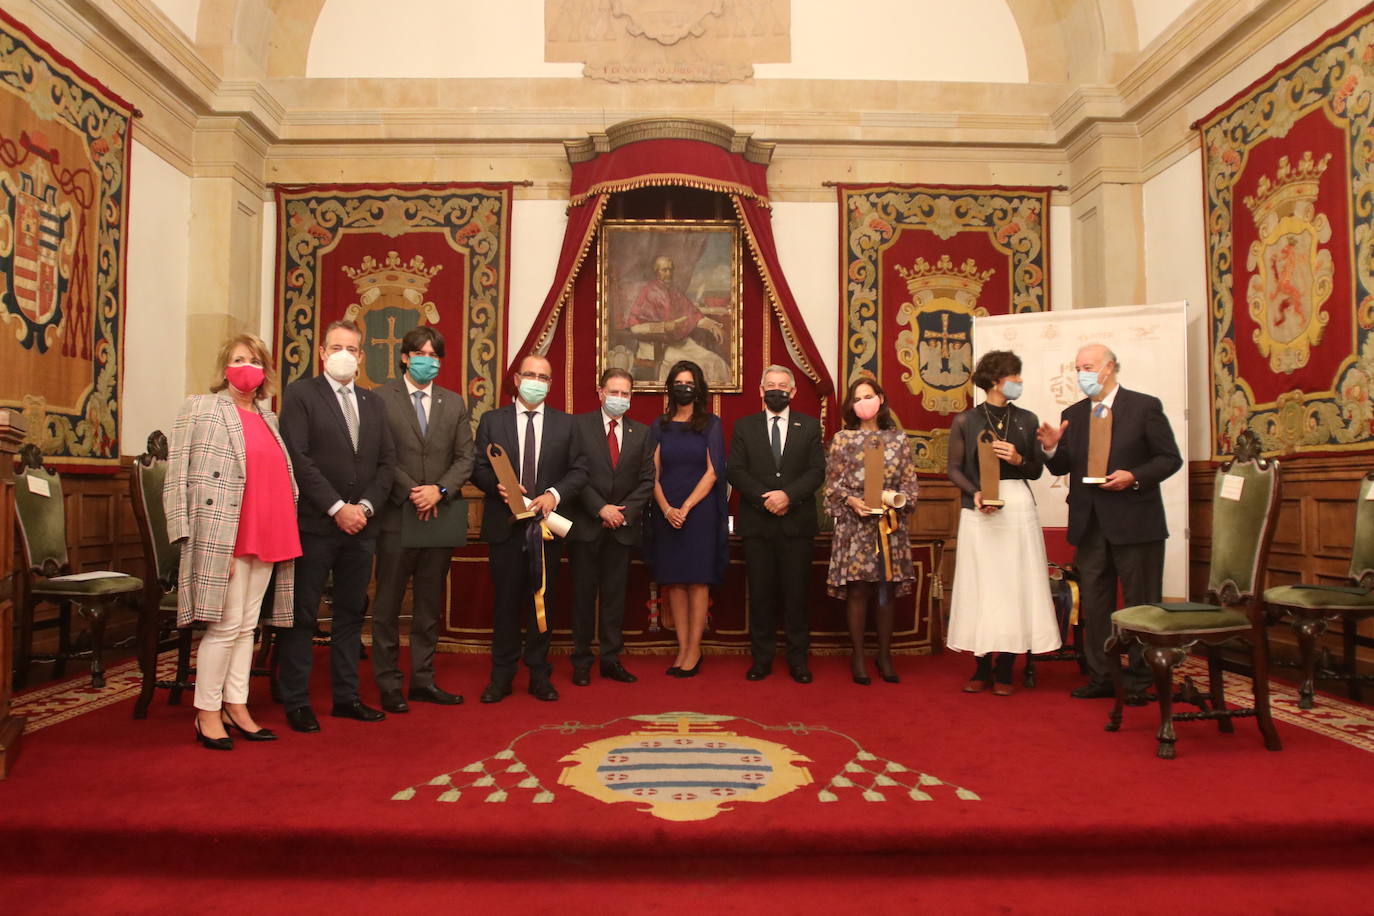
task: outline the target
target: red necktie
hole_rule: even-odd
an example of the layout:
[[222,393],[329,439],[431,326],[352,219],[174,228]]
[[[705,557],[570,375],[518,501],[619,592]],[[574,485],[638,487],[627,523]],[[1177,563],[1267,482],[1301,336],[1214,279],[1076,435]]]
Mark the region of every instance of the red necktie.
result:
[[619,454],[620,450],[615,431],[617,422],[615,419],[610,419],[607,434],[607,441],[612,467],[615,468],[618,464]]

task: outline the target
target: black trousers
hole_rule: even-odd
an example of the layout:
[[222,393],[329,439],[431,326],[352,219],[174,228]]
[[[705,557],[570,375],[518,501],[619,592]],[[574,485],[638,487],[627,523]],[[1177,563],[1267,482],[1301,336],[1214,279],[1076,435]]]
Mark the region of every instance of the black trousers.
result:
[[779,607],[786,640],[786,657],[790,668],[807,664],[810,640],[810,613],[808,591],[813,544],[812,537],[750,538],[743,539],[749,606],[749,626],[753,659],[756,664],[771,665],[776,654]]
[[[489,545],[489,559],[494,591],[492,651],[492,683],[509,684],[514,680],[522,656],[533,681],[550,678],[551,668],[548,659],[551,631],[539,633],[532,592],[537,583],[532,583],[522,527],[516,527],[507,540]],[[544,541],[546,587],[545,594],[547,616],[551,621],[556,580],[561,552],[560,541]],[[521,626],[525,632],[522,651]]]
[[[601,528],[594,539],[569,541],[568,546],[573,582],[572,631],[573,645],[572,661],[575,668],[590,666],[594,658],[591,645],[594,633],[599,637],[599,658],[602,665],[616,664],[623,647],[623,633],[627,577],[633,548],[618,541],[611,530]],[[598,599],[600,621],[597,627]]]
[[434,684],[434,658],[452,550],[446,547],[401,548],[399,534],[383,534],[379,540],[377,556],[377,581],[372,628],[373,642],[372,657],[374,677],[380,690],[401,690],[405,682],[398,664],[400,627],[399,616],[407,584],[412,584],[412,616],[410,630],[410,648],[411,688],[424,688]]
[[367,589],[372,573],[375,537],[357,537],[338,531],[325,535],[301,532],[302,555],[295,563],[294,625],[278,634],[279,684],[284,705],[287,710],[310,706],[309,685],[313,659],[313,638],[320,603],[332,573],[331,674],[332,694],[334,702],[349,702],[358,698],[362,627],[367,608]]
[[[1155,541],[1132,544],[1112,544],[1107,541],[1094,514],[1077,547],[1075,563],[1079,571],[1084,625],[1085,654],[1091,680],[1095,683],[1111,683],[1111,664],[1117,664],[1116,658],[1107,656],[1104,646],[1111,633],[1111,615],[1117,609],[1117,584],[1119,580],[1127,607],[1161,601],[1165,542]],[[1142,692],[1154,682],[1142,659],[1139,644],[1131,648],[1129,666],[1122,675],[1127,692]]]

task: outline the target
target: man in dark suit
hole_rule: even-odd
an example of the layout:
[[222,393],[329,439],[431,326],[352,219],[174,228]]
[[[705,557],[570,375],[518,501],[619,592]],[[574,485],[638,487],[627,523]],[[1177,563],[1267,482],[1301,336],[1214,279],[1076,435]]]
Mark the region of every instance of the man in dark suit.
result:
[[[1165,540],[1168,534],[1159,484],[1182,467],[1182,458],[1161,402],[1155,397],[1119,387],[1117,378],[1120,366],[1114,353],[1096,342],[1080,349],[1076,358],[1079,385],[1086,397],[1063,410],[1058,428],[1046,422],[1036,431],[1051,473],[1070,476],[1068,541],[1076,547],[1075,563],[1080,574],[1085,651],[1091,681],[1071,692],[1077,698],[1112,697],[1111,667],[1118,662],[1103,649],[1110,633],[1119,580],[1127,607],[1161,601]],[[1110,446],[1105,483],[1086,483],[1091,416],[1108,414],[1111,418]],[[1124,677],[1127,701],[1137,706],[1147,701],[1146,689],[1152,681],[1136,646]]]
[[385,712],[404,713],[409,711],[398,661],[400,608],[408,582],[412,585],[409,699],[443,705],[457,705],[464,699],[441,688],[434,681],[434,658],[444,591],[454,546],[461,546],[459,539],[443,546],[406,547],[403,540],[404,521],[439,524],[439,512],[445,512],[445,530],[451,526],[460,534],[466,531],[466,505],[459,495],[473,468],[473,441],[468,412],[461,396],[434,383],[446,349],[443,336],[432,327],[423,326],[410,330],[401,341],[400,367],[403,375],[374,389],[384,404],[396,450],[396,470],[390,496],[379,511],[381,532],[378,543],[376,599],[373,616],[373,670]]
[[726,470],[729,483],[740,494],[736,530],[743,541],[749,602],[749,621],[753,662],[745,677],[753,682],[769,676],[777,646],[778,605],[780,601],[790,676],[800,684],[813,681],[808,665],[809,639],[809,586],[813,541],[818,528],[815,494],[825,478],[825,458],[818,419],[789,409],[796,383],[790,369],[772,364],[763,373],[760,390],[766,409],[736,421]]
[[574,523],[567,540],[574,585],[572,626],[573,644],[573,685],[588,686],[593,658],[591,644],[600,597],[599,659],[601,677],[627,683],[638,680],[619,662],[623,643],[625,593],[632,550],[642,541],[642,513],[653,492],[655,473],[648,426],[628,418],[633,376],[623,369],[606,369],[598,387],[600,409],[574,417],[575,448],[585,461],[588,478],[578,498],[567,503],[562,513]]
[[279,684],[289,724],[295,731],[316,732],[320,726],[310,706],[309,686],[317,612],[327,582],[332,574],[331,671],[334,716],[365,721],[379,721],[385,714],[360,702],[358,673],[362,628],[378,528],[372,517],[391,489],[396,454],[381,399],[354,384],[362,353],[362,333],[352,321],[336,321],[327,328],[318,354],[325,374],[292,383],[283,393],[280,428],[291,457],[299,492],[298,516],[303,554],[296,562],[295,625],[279,635]]
[[[542,356],[530,355],[523,358],[513,379],[518,393],[515,402],[483,414],[477,427],[473,481],[485,494],[480,537],[489,544],[489,563],[494,589],[491,681],[479,697],[483,703],[496,703],[508,695],[521,658],[521,626],[525,628],[523,658],[530,672],[529,692],[542,701],[558,700],[547,657],[551,632],[539,632],[534,597],[538,584],[531,573],[531,550],[537,550],[538,523],[564,501],[576,499],[587,476],[582,459],[574,450],[572,416],[544,404],[552,379],[552,365]],[[492,443],[501,447],[509,458],[531,507],[538,513],[533,519],[515,520],[507,504],[505,489],[499,482],[486,452]],[[560,553],[559,540],[543,541],[545,596],[552,601]]]

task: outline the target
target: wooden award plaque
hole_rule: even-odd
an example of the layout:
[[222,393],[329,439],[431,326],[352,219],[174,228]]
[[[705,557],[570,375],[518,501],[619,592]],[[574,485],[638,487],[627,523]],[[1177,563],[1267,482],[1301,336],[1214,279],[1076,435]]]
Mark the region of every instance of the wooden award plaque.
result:
[[864,502],[871,513],[880,515],[884,513],[882,494],[885,472],[885,464],[882,443],[874,441],[864,447],[864,471],[865,477]]
[[505,450],[494,442],[487,446],[487,455],[500,484],[505,487],[507,504],[515,520],[533,518],[539,510],[529,508],[521,489],[521,485]]
[[[1108,471],[1108,462],[1111,444],[1112,411],[1108,408],[1093,404],[1089,427],[1089,444],[1086,476],[1081,479],[1084,484],[1098,485],[1106,482]],[[1099,409],[1102,415],[1098,417]]]
[[984,507],[1000,508],[1006,504],[999,496],[1000,474],[1000,460],[993,448],[995,438],[990,430],[984,429],[980,434],[978,440],[978,448],[981,502]]

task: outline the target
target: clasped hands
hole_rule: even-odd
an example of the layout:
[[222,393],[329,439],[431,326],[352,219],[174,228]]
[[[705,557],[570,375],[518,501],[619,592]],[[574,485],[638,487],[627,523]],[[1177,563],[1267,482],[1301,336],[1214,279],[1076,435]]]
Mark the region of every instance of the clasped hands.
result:
[[442,497],[438,485],[421,485],[410,488],[409,499],[415,507],[420,521],[426,521],[438,517],[439,512],[438,505]]
[[771,490],[762,494],[764,508],[771,513],[780,516],[785,515],[790,507],[790,498],[784,490]]
[[[556,507],[556,501],[553,495],[547,491],[527,501],[527,505],[531,508],[537,509],[544,518],[553,512]],[[504,485],[498,483],[497,488],[499,495],[503,500],[508,498],[508,493]],[[527,489],[521,484],[520,490],[522,494],[527,494]]]
[[689,513],[692,507],[684,502],[684,506],[680,508],[671,506],[664,504],[660,504],[659,508],[671,526],[675,528],[682,528]]
[[357,504],[346,503],[334,514],[333,519],[338,527],[347,534],[354,535],[362,531],[368,523],[368,517],[362,506]]

